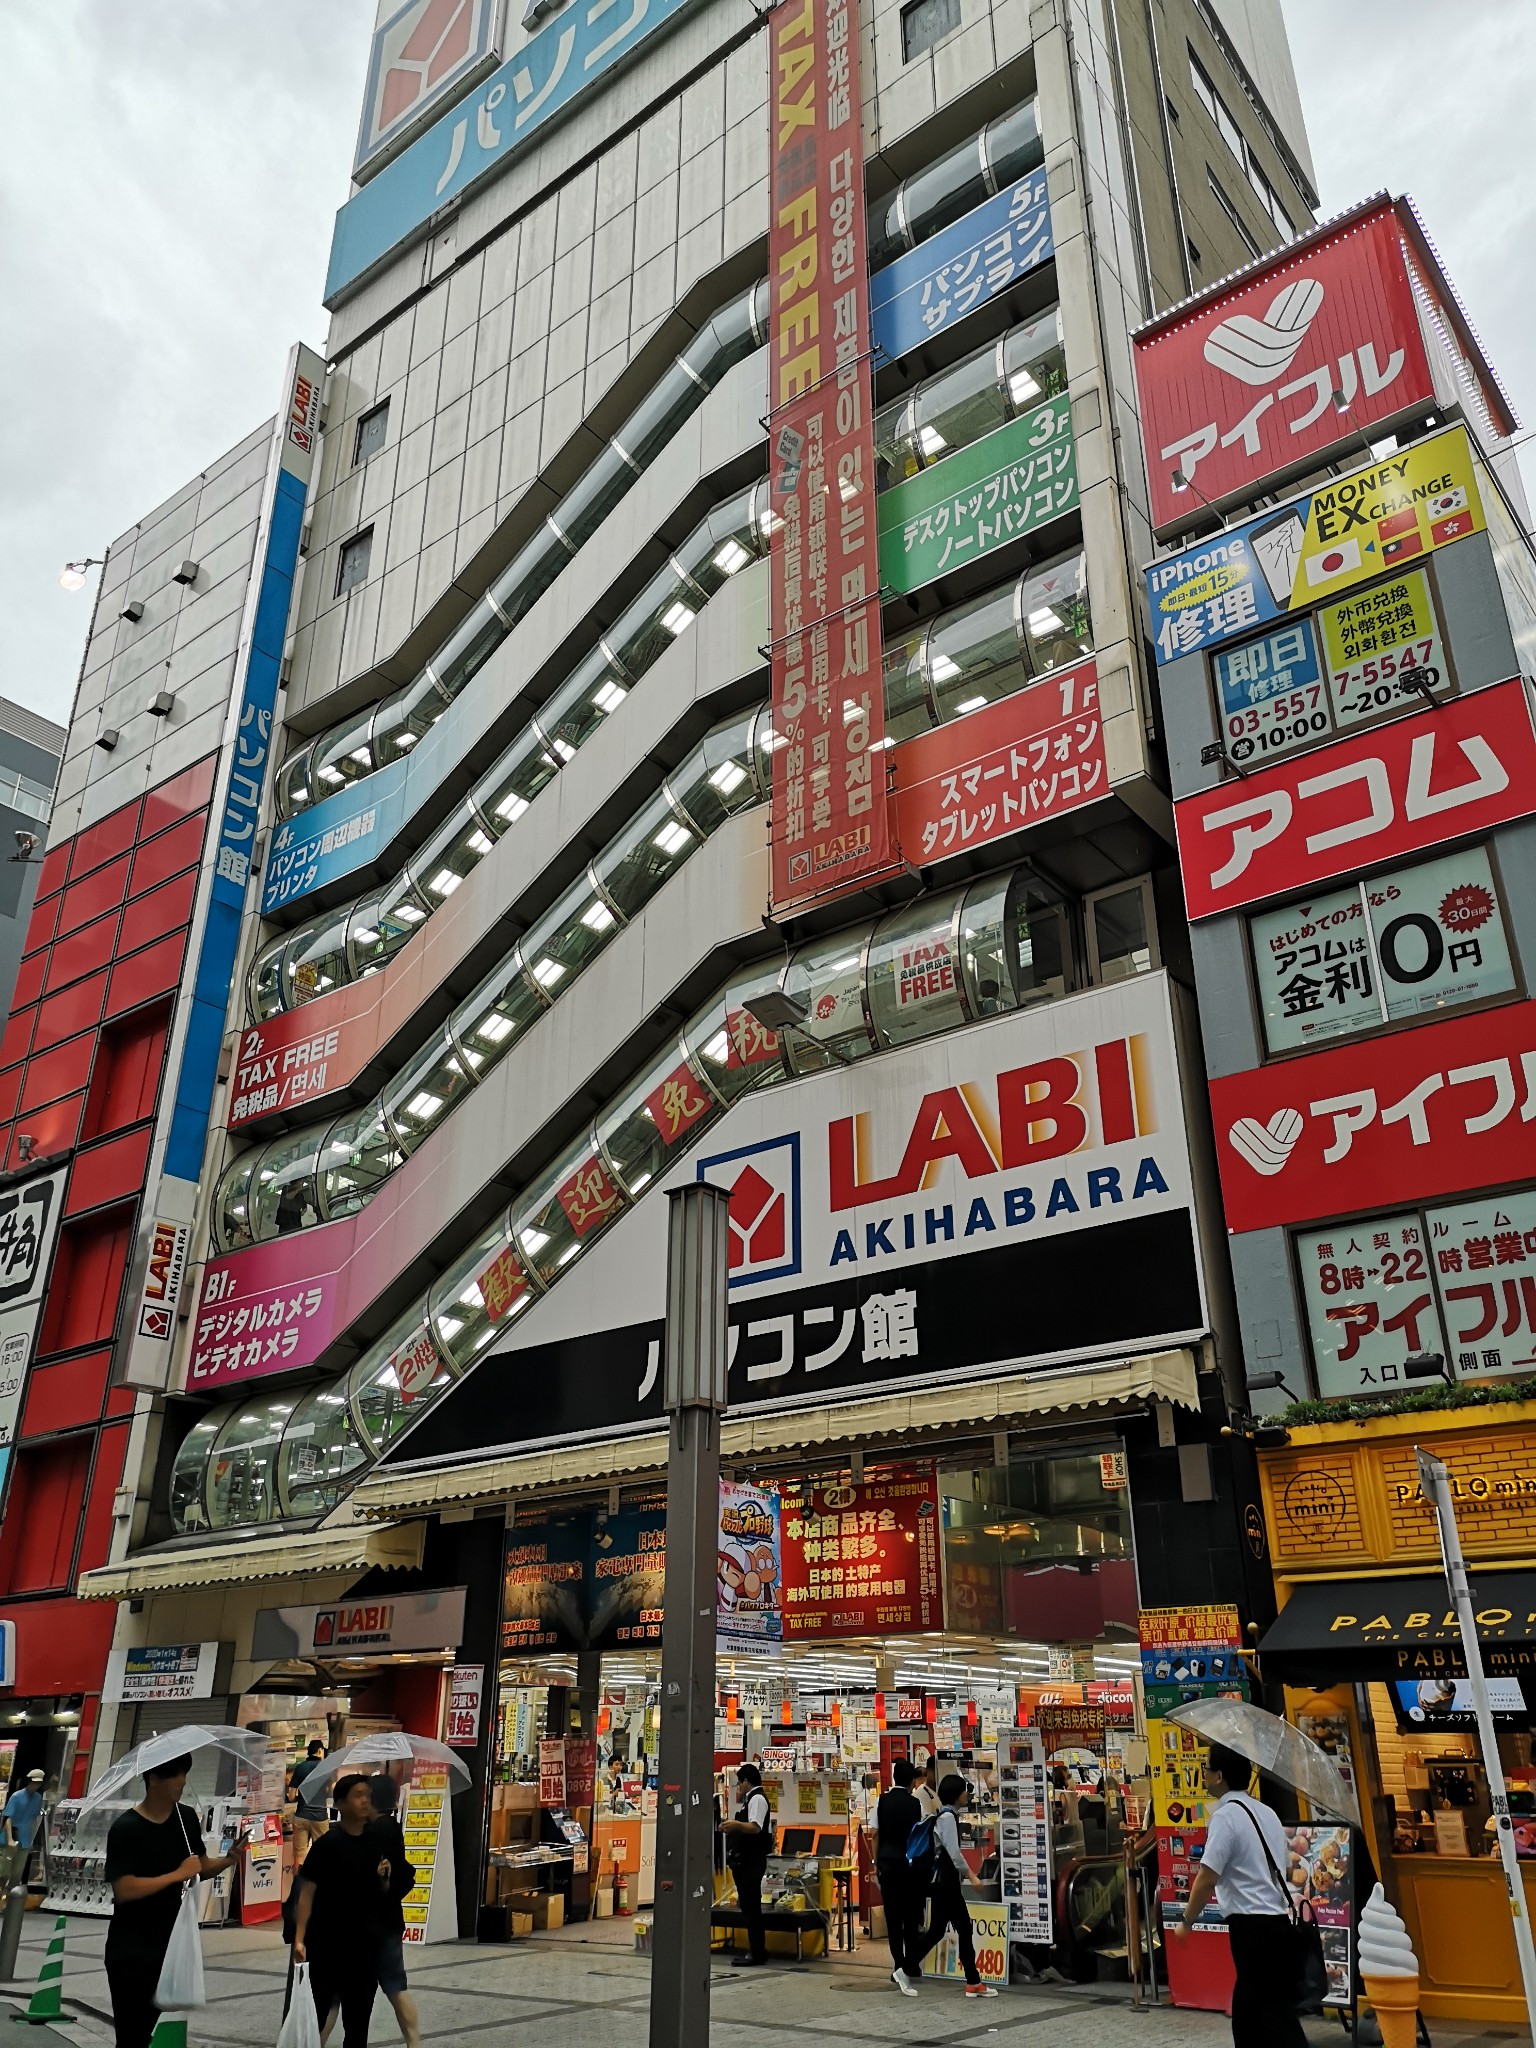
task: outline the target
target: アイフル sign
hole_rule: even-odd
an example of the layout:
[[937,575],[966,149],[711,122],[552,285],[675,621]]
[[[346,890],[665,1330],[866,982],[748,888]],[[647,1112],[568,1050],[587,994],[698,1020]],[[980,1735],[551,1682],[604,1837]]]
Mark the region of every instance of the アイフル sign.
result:
[[1199,919],[1429,850],[1440,844],[1526,816],[1536,807],[1536,739],[1527,684],[1517,678],[1339,741],[1318,755],[1302,755],[1177,802],[1174,814],[1189,916]]
[[770,230],[769,448],[772,725],[772,905],[776,914],[859,885],[889,863],[871,355],[857,0],[785,0],[769,12]]
[[1132,338],[1154,530],[1174,531],[1203,511],[1200,498],[1216,505],[1255,497],[1272,480],[1320,466],[1331,450],[1357,442],[1363,430],[1430,408],[1436,395],[1394,203],[1384,200],[1368,206],[1244,273],[1242,281],[1152,321]]

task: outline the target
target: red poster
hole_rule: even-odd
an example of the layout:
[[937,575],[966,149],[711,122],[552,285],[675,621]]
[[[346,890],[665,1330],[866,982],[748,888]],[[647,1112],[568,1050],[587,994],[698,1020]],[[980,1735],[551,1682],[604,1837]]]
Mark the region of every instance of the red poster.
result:
[[568,1738],[565,1745],[566,1804],[575,1809],[590,1807],[594,1800],[596,1772],[596,1742],[589,1738]]
[[395,1353],[391,1362],[396,1375],[402,1405],[408,1405],[428,1388],[441,1368],[441,1360],[430,1334],[423,1330],[408,1344]]
[[775,913],[858,885],[891,860],[883,751],[884,726],[858,22],[856,0],[783,0],[769,12],[770,118],[770,589],[773,752],[771,897]]
[[933,1466],[914,1466],[856,1484],[834,1481],[781,1491],[781,1540],[784,1641],[936,1630],[943,1627],[937,1478]]
[[1039,682],[1028,689],[901,744],[893,753],[898,839],[904,857],[916,866],[998,840],[1048,818],[1071,811],[1105,794],[1108,786],[1095,665],[1089,662]]
[[1322,1219],[1390,1204],[1400,1206],[1530,1177],[1536,1136],[1536,1002],[1524,1002],[1357,1044],[1345,1045],[1210,1083],[1227,1225],[1236,1232]]
[[358,1017],[349,1013],[358,1003],[327,1005],[323,1020],[307,1007],[280,1015],[241,1032],[230,1082],[228,1126],[232,1131],[268,1116],[297,1109],[349,1083],[376,1048],[376,1004],[371,991],[369,1004]]
[[527,1275],[517,1257],[509,1248],[504,1248],[478,1277],[476,1284],[490,1320],[496,1323],[524,1296],[529,1284]]
[[727,1012],[725,1027],[728,1041],[727,1066],[729,1070],[739,1071],[780,1058],[780,1035],[762,1025],[747,1009],[743,1008]]
[[698,1081],[686,1063],[681,1063],[646,1099],[645,1105],[665,1144],[671,1145],[714,1107],[713,1100]]
[[619,1195],[600,1160],[594,1157],[583,1164],[557,1191],[557,1198],[578,1238],[604,1223],[618,1204]]
[[[1433,401],[1433,383],[1393,203],[1383,199],[1245,272],[1241,284],[1208,293],[1142,328],[1133,343],[1154,529],[1171,532],[1207,516],[1202,499],[1217,504],[1251,499],[1289,475],[1317,469],[1331,450],[1360,446],[1363,432]],[[1177,469],[1192,487],[1176,491],[1172,479]]]
[[1196,919],[1362,871],[1528,815],[1536,806],[1536,739],[1526,685],[1518,677],[1227,782],[1174,806],[1188,914]]

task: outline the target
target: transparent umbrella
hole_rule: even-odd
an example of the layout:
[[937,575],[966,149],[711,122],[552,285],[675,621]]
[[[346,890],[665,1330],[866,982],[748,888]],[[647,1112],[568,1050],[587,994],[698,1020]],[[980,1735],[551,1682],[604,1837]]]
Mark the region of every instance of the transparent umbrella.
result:
[[400,1777],[409,1780],[424,1768],[446,1770],[450,1791],[460,1791],[470,1783],[470,1771],[460,1756],[439,1741],[403,1731],[385,1731],[365,1736],[334,1753],[305,1778],[304,1791],[308,1799],[341,1776],[360,1773],[367,1775],[393,1774],[398,1766]]
[[225,1724],[195,1725],[148,1737],[101,1773],[80,1804],[81,1814],[119,1798],[125,1788],[133,1786],[147,1769],[210,1747],[231,1755],[254,1771],[262,1769],[271,1747],[266,1734]]
[[1261,1771],[1296,1790],[1319,1809],[1360,1826],[1360,1813],[1355,1795],[1344,1781],[1331,1757],[1313,1740],[1281,1718],[1247,1701],[1218,1697],[1189,1702],[1174,1709],[1164,1718],[1197,1732],[1205,1741],[1231,1748],[1257,1765]]

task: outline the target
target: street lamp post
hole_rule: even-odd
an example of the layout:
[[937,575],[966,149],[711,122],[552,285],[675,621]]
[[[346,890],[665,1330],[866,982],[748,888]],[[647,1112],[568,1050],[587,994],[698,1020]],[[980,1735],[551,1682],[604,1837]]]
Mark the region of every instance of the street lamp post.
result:
[[710,1915],[713,1902],[713,1788],[720,1420],[727,1401],[728,1192],[703,1182],[670,1190],[664,1394],[669,1417],[666,1572],[662,1646],[659,1776],[650,2048],[698,2048],[708,2040],[710,2003]]
[[1447,1466],[1433,1455],[1416,1447],[1415,1451],[1421,1486],[1435,1513],[1446,1581],[1455,1613],[1473,1701],[1500,1857],[1504,1872],[1529,2021],[1536,2039],[1536,1950],[1512,1826],[1507,1791],[1497,1743],[1472,1598],[1458,1532]]

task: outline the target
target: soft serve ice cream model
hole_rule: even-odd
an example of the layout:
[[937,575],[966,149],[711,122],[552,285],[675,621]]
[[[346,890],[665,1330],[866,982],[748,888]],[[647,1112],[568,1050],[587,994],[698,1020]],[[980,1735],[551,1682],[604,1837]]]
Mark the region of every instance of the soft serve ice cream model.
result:
[[1378,1881],[1361,1914],[1358,1932],[1358,1959],[1363,1986],[1379,2022],[1384,2048],[1414,2048],[1419,2000],[1419,1963],[1402,1920]]

